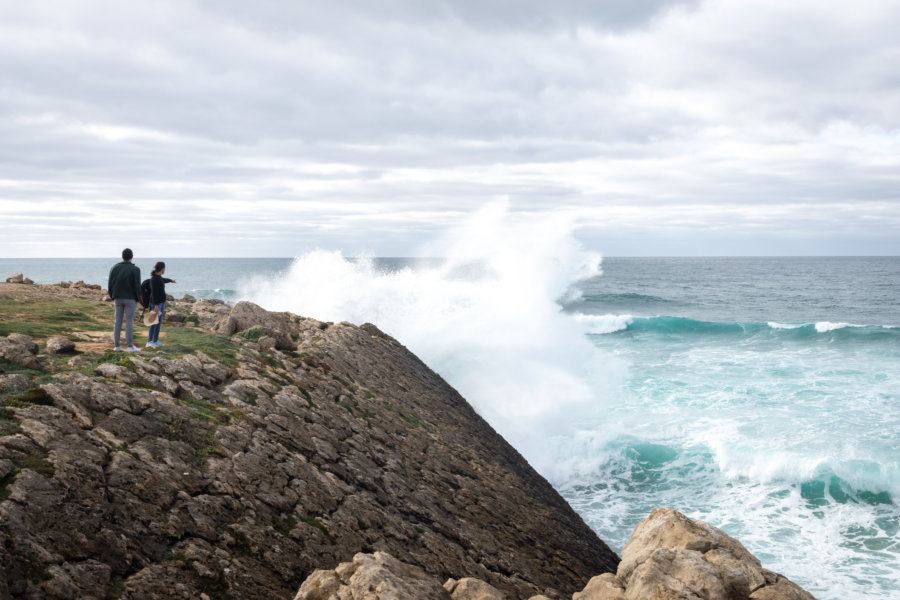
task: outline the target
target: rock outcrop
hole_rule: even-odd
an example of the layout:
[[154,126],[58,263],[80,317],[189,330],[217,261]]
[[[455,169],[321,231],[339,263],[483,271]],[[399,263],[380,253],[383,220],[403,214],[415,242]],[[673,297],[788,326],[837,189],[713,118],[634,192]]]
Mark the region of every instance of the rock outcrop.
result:
[[636,600],[650,598],[661,600],[814,600],[813,596],[783,576],[763,568],[759,560],[738,542],[720,530],[701,521],[692,520],[671,508],[656,509],[637,527],[626,545],[616,574],[606,573],[593,578],[582,592],[574,595],[572,600]]
[[[626,547],[617,574],[605,573],[592,578],[583,590],[572,595],[573,600],[814,600],[812,595],[782,576],[762,568],[759,561],[738,542],[718,529],[700,521],[692,520],[672,509],[656,509],[634,531]],[[448,579],[440,590],[437,580],[421,570],[382,553],[362,554],[330,571],[317,570],[300,588],[294,600],[390,600],[395,599],[506,600],[509,596],[487,583],[476,578]],[[548,600],[542,595],[535,595],[528,600]]]
[[[125,598],[292,598],[314,568],[332,569],[358,553],[387,552],[440,582],[452,577],[476,577],[513,599],[539,595],[566,599],[596,574],[616,570],[618,559],[545,481],[445,382],[400,344],[371,325],[329,324],[284,313],[267,313],[256,307],[197,301],[184,325],[169,324],[168,335],[181,335],[182,343],[135,355],[92,351],[69,358],[44,352],[27,336],[0,337],[1,365],[15,371],[33,359],[41,374],[10,380],[0,412],[0,546],[0,598]],[[215,334],[210,328],[235,312],[231,337]],[[53,287],[52,294],[87,294],[87,290]]]

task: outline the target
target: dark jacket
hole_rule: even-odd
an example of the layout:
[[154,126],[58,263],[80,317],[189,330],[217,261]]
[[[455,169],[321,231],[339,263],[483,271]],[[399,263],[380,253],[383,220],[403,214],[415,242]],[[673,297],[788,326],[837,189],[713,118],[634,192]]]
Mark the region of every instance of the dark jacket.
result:
[[155,305],[163,303],[166,301],[165,283],[169,283],[173,281],[168,278],[164,278],[159,275],[152,275],[150,279],[151,291],[151,297],[150,301],[151,305]]
[[140,295],[141,277],[139,268],[132,263],[123,261],[115,265],[111,269],[109,274],[108,289],[110,297],[114,299],[131,299],[138,300]]

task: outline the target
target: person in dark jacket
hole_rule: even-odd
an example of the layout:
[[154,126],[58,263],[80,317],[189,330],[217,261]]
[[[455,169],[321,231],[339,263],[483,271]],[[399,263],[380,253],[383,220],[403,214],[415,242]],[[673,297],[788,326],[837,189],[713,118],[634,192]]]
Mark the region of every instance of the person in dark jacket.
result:
[[115,302],[115,314],[114,335],[115,351],[122,351],[120,344],[120,338],[123,318],[125,322],[126,349],[129,352],[141,352],[133,343],[133,321],[141,286],[140,269],[132,263],[133,253],[131,249],[127,248],[122,251],[123,261],[113,266],[109,272],[108,289],[109,295]]
[[160,347],[166,345],[158,341],[162,321],[165,311],[166,298],[165,283],[177,283],[174,279],[165,278],[161,276],[165,273],[165,262],[159,261],[155,265],[150,277],[151,294],[150,303],[151,309],[158,314],[157,323],[149,328],[147,347]]

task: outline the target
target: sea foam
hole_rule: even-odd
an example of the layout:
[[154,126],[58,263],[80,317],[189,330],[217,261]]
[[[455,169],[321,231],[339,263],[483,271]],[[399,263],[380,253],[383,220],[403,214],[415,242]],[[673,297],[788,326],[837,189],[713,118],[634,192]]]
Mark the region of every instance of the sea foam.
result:
[[296,258],[282,277],[253,282],[242,294],[264,306],[333,321],[372,322],[407,346],[459,390],[485,418],[540,470],[548,471],[555,463],[552,438],[595,426],[603,404],[610,401],[622,374],[585,337],[582,323],[563,312],[558,301],[578,296],[572,284],[600,274],[601,256],[582,247],[573,237],[573,223],[565,218],[528,218],[512,215],[503,203],[488,206],[422,250],[422,254],[447,258],[393,271],[380,270],[372,259],[348,260],[339,252],[315,251]]

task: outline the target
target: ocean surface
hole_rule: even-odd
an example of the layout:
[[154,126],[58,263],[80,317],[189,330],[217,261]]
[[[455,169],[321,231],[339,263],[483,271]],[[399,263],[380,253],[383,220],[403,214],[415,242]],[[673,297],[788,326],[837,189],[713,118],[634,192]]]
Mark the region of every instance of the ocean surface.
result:
[[[252,300],[272,310],[287,310],[325,320],[371,321],[399,339],[461,391],[485,418],[532,462],[615,551],[620,552],[635,525],[655,506],[669,506],[718,526],[741,541],[768,568],[783,573],[821,599],[900,597],[900,258],[603,258],[578,246],[565,231],[541,241],[515,234],[480,254],[460,250],[474,246],[470,237],[444,247],[443,260],[347,259],[336,252],[315,252],[293,259],[166,259],[170,294]],[[112,259],[0,259],[0,276],[21,272],[41,283],[80,279],[104,285]],[[148,274],[153,261],[135,261]]]

